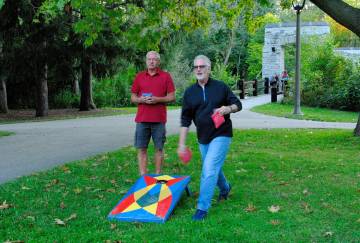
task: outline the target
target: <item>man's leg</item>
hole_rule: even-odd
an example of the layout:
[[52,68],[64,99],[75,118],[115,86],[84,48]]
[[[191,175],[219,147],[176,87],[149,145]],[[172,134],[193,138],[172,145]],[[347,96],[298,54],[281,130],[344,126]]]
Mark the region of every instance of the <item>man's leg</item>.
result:
[[156,174],[160,174],[162,170],[162,166],[164,157],[164,153],[163,149],[157,150],[159,149],[156,149],[155,154],[155,162],[156,170]]
[[164,162],[164,144],[166,140],[166,133],[165,124],[161,123],[154,123],[152,126],[151,132],[153,141],[155,146],[155,158],[154,158],[156,170],[156,174],[160,174],[162,170],[163,160]]
[[147,148],[142,148],[138,149],[138,157],[139,169],[140,175],[148,174],[147,173]]
[[151,132],[149,125],[150,124],[144,123],[137,123],[136,126],[135,138],[134,145],[138,150],[137,156],[138,158],[138,162],[140,175],[148,174],[147,173],[147,160],[148,162],[147,150],[148,144],[150,140]]
[[[215,187],[219,181],[219,174],[223,165],[231,141],[231,137],[218,137],[214,139],[207,145],[200,144],[200,148],[203,159],[203,163],[201,179],[200,186],[200,193],[197,208],[204,211],[208,211],[211,205],[211,200],[214,193]],[[225,181],[221,181],[226,178],[221,174],[222,177],[220,182],[221,186],[227,187],[228,183]]]

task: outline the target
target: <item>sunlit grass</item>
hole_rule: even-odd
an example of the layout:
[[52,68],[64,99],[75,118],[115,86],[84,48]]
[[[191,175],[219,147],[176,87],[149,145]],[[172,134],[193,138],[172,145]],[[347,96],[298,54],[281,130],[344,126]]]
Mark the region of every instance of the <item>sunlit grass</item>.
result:
[[[108,221],[106,216],[136,180],[138,176],[136,150],[130,147],[111,153],[99,155],[92,158],[67,164],[46,172],[22,178],[0,186],[0,223],[0,242],[20,240],[27,242],[105,242],[106,240],[128,242],[359,242],[360,235],[360,139],[352,136],[351,131],[339,130],[281,129],[277,130],[237,130],[223,170],[233,187],[229,200],[218,203],[214,202],[207,218],[204,222],[192,222],[191,217],[195,210],[199,187],[201,164],[195,134],[190,134],[188,143],[193,151],[193,159],[186,167],[178,161],[176,153],[178,137],[173,135],[167,139],[164,172],[170,174],[191,175],[190,187],[195,196],[189,198],[184,194],[170,218],[165,224],[145,223],[132,223]],[[279,212],[269,212],[270,206],[279,206]],[[65,225],[56,225],[55,218],[63,221]],[[151,163],[150,172],[154,171],[153,163]],[[152,158],[153,152],[152,148],[150,152]]]
[[358,112],[352,112],[335,110],[323,108],[309,107],[305,106],[301,106],[301,110],[303,114],[302,116],[297,115],[293,115],[294,106],[289,104],[274,103],[270,103],[252,108],[251,111],[275,116],[284,117],[295,119],[302,119],[318,121],[337,122],[357,122],[359,114]]

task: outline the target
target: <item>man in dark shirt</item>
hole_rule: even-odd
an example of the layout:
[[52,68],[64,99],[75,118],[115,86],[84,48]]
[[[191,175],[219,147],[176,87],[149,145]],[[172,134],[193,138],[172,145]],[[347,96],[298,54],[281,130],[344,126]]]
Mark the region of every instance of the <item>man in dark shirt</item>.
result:
[[147,174],[147,149],[151,136],[155,146],[155,158],[156,174],[160,174],[164,157],[164,153],[163,149],[166,138],[166,133],[165,124],[167,120],[167,115],[166,104],[175,100],[175,87],[172,79],[169,73],[163,71],[159,68],[160,62],[160,54],[154,51],[149,51],[146,56],[146,62],[147,70],[144,71],[137,74],[134,80],[131,90],[131,101],[139,106],[135,119],[136,124],[135,139],[134,145],[138,150],[138,155],[139,171],[141,175]]
[[[181,123],[178,152],[180,157],[186,150],[186,139],[192,120],[196,127],[198,140],[203,164],[200,185],[200,192],[196,211],[192,218],[194,220],[203,220],[206,216],[209,209],[216,185],[218,186],[220,191],[218,200],[224,199],[226,200],[232,187],[227,181],[223,173],[222,168],[233,135],[232,130],[232,125],[229,114],[236,112],[242,109],[242,105],[240,101],[225,83],[210,78],[211,64],[210,59],[203,55],[199,55],[194,60],[194,73],[198,82],[186,89],[183,98],[183,103],[181,117]],[[211,117],[216,112],[223,116],[225,121],[220,127],[216,128]]]

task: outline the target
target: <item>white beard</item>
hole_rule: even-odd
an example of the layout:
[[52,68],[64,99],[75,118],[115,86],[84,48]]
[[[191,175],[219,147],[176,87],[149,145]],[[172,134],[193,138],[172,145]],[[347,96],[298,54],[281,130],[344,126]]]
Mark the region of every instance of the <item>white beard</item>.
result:
[[199,74],[201,75],[195,74],[197,80],[201,80],[200,81],[205,79],[205,74]]

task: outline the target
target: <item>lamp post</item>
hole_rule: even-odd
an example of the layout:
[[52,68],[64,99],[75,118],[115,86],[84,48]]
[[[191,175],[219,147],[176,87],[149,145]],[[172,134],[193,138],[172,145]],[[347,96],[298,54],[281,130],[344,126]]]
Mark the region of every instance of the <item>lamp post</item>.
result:
[[301,1],[297,0],[294,5],[294,1],[292,1],[292,5],[294,10],[295,10],[297,15],[296,24],[296,62],[295,83],[295,104],[293,114],[296,115],[302,115],[302,113],[300,107],[300,51],[301,47],[300,38],[300,15],[301,11],[304,7],[305,3],[306,0]]

